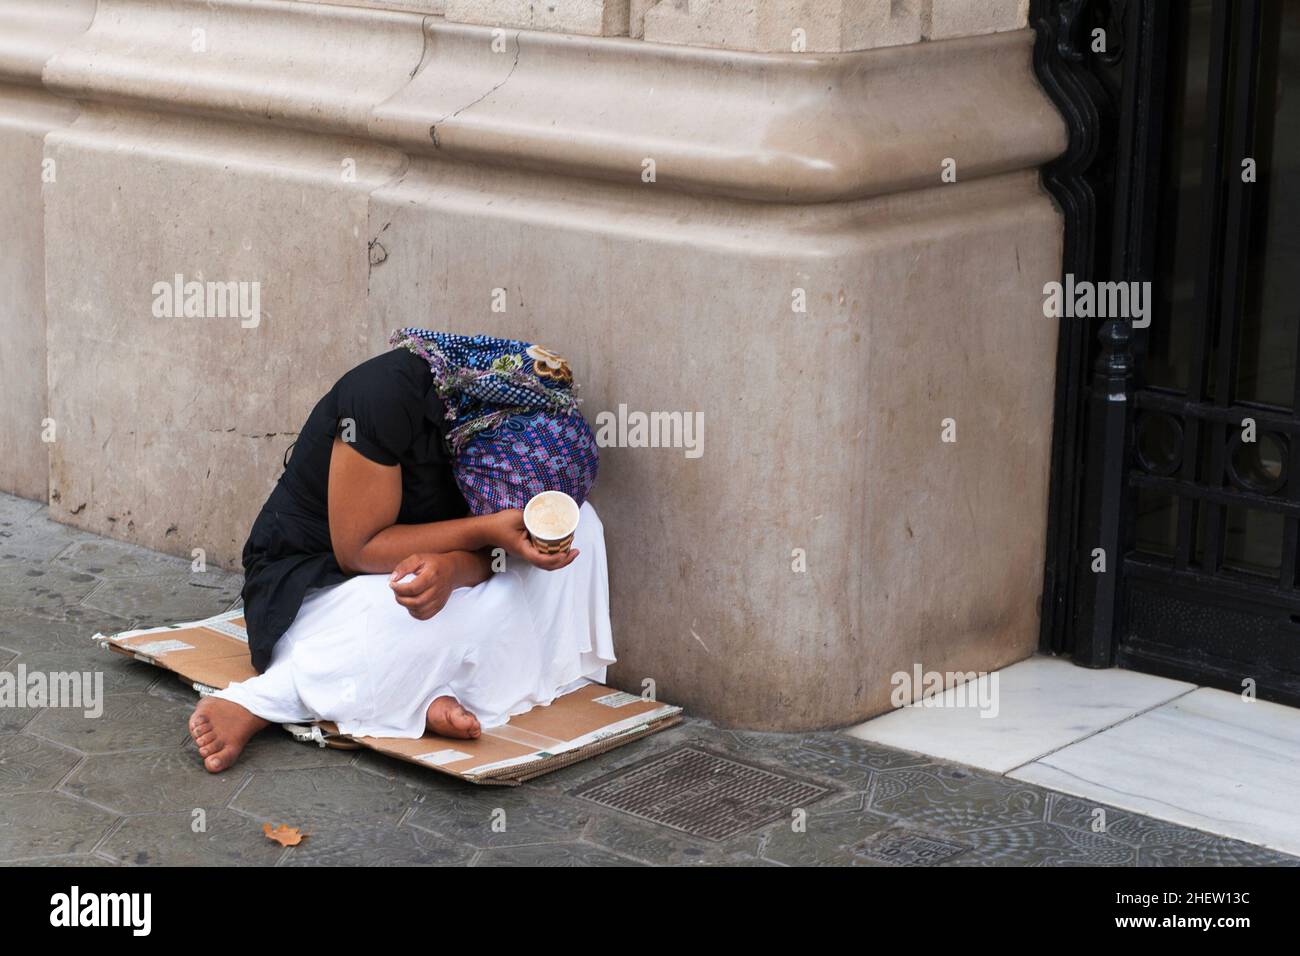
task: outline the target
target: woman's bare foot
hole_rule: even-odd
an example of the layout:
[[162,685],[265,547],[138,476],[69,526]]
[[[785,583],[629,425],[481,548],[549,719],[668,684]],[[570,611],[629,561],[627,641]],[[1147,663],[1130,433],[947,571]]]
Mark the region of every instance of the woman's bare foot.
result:
[[258,717],[234,702],[214,697],[204,697],[198,703],[189,721],[189,730],[198,748],[206,769],[213,774],[224,771],[234,764],[251,737],[269,725],[267,721]]
[[447,695],[435,699],[428,708],[426,722],[430,731],[439,736],[463,739],[473,739],[480,736],[481,730],[479,722],[475,715],[464,708],[454,697]]

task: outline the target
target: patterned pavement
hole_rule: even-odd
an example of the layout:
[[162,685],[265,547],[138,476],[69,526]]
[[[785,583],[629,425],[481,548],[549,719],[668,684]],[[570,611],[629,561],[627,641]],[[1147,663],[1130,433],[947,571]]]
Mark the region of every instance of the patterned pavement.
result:
[[[988,774],[829,732],[781,734],[725,730],[694,718],[656,736],[514,788],[475,787],[364,751],[336,751],[300,744],[273,728],[254,740],[236,769],[215,777],[204,772],[184,726],[197,696],[171,675],[95,648],[89,635],[209,616],[231,607],[238,599],[240,576],[214,569],[192,574],[188,562],[54,524],[40,504],[0,494],[0,673],[94,671],[104,674],[103,715],[92,719],[75,710],[0,705],[0,865],[649,865],[1067,866],[1300,865],[1299,859]],[[711,828],[725,836],[710,840],[596,802],[618,770],[656,766],[656,758],[703,760],[685,749],[724,758],[804,783],[805,806]],[[298,847],[282,848],[261,833],[266,822],[300,827],[308,836]],[[725,802],[707,813],[746,812]]]

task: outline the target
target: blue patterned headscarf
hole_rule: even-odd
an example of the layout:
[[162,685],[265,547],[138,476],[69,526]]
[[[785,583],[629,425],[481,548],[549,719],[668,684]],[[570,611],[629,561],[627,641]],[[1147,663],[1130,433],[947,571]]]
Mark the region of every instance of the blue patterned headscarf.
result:
[[492,513],[505,508],[522,508],[533,495],[544,490],[562,490],[582,504],[595,480],[599,460],[595,440],[579,410],[571,370],[563,358],[541,347],[525,342],[482,335],[468,336],[416,328],[402,328],[391,334],[390,346],[407,348],[427,361],[452,426],[446,435],[456,457],[456,479],[474,514]]

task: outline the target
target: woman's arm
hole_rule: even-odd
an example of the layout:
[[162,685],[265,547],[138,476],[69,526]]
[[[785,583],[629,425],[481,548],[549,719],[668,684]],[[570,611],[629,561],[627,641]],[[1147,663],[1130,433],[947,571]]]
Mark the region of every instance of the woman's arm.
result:
[[[400,465],[385,466],[370,460],[336,437],[332,449],[328,482],[328,516],[332,549],[341,568],[349,574],[390,573],[405,559],[422,554],[449,554],[457,552],[475,552],[497,547],[550,571],[566,566],[578,555],[575,550],[554,555],[543,554],[534,547],[523,530],[521,513],[516,510],[494,514],[412,525],[395,524],[401,505],[402,487]],[[461,571],[470,566],[461,560]]]
[[400,465],[381,465],[369,459],[337,437],[333,444],[328,477],[328,517],[332,549],[341,568],[351,574],[392,572],[400,561],[418,552],[442,553],[479,550],[493,545],[488,539],[489,524],[480,518],[471,517],[418,525],[396,525],[403,495]]

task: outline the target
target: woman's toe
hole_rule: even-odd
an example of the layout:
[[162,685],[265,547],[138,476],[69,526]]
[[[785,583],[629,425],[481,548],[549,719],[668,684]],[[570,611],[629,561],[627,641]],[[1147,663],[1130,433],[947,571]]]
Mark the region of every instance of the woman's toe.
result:
[[216,773],[223,770],[233,762],[233,757],[228,756],[230,748],[223,748],[217,752],[204,758],[204,766],[209,772]]
[[463,707],[459,707],[452,715],[452,720],[457,729],[471,736],[477,736],[480,730],[479,723],[475,715],[470,712]]

